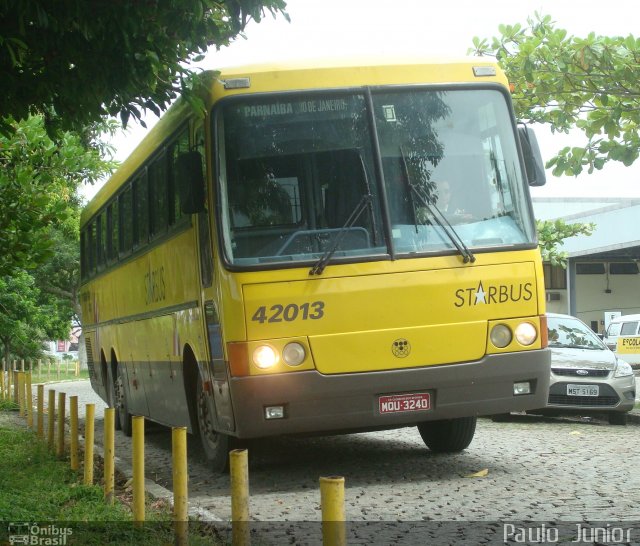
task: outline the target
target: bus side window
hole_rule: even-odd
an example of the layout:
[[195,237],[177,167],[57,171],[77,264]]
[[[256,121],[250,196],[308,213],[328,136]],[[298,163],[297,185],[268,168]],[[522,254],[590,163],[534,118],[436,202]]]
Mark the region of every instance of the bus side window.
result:
[[169,225],[173,225],[178,224],[183,217],[182,209],[180,199],[180,181],[176,175],[176,162],[178,157],[183,153],[189,151],[189,132],[185,129],[178,137],[171,147],[168,154],[169,158]]
[[104,211],[98,215],[96,225],[97,261],[98,270],[99,269],[103,268],[106,262],[106,243],[107,239],[106,212]]
[[164,152],[151,164],[148,173],[150,212],[150,235],[153,237],[163,234],[167,230],[169,209],[168,204],[168,189],[167,156]]
[[81,232],[80,237],[81,259],[80,265],[81,279],[84,281],[88,276],[88,229],[86,226]]
[[147,175],[146,171],[133,182],[133,207],[135,212],[133,216],[133,235],[134,233],[133,241],[134,247],[144,245],[148,242],[149,224],[148,201],[148,194]]
[[119,251],[121,256],[129,253],[133,246],[133,225],[132,202],[132,189],[130,185],[119,195],[118,203],[119,207],[120,234]]
[[119,242],[119,236],[118,205],[117,200],[115,200],[109,204],[107,210],[107,261],[112,262],[116,260],[118,256]]
[[96,269],[96,227],[95,220],[90,222],[87,228],[87,276],[91,276],[95,273]]

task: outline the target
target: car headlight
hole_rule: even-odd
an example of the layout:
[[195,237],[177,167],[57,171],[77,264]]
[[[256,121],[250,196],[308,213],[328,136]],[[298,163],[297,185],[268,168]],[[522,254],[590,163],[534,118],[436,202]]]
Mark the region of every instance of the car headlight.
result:
[[625,361],[621,359],[617,359],[617,364],[615,372],[613,377],[624,377],[628,376],[633,375],[633,370],[631,366]]

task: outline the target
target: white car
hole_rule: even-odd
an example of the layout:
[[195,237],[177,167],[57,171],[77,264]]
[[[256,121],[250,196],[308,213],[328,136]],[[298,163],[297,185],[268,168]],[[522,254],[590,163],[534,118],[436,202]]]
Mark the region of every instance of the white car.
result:
[[552,351],[551,366],[551,378],[548,402],[545,413],[555,409],[552,413],[607,414],[610,424],[626,425],[628,411],[634,408],[636,391],[635,377],[631,366],[612,352],[586,324],[574,317],[567,315],[548,313],[547,320],[549,339],[549,347]]

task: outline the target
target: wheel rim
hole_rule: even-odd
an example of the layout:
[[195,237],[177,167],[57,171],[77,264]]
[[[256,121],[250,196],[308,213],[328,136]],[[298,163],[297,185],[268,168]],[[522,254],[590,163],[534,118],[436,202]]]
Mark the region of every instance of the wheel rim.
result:
[[115,407],[119,414],[122,414],[124,411],[125,402],[124,387],[122,379],[119,374],[117,378],[114,385],[114,401]]

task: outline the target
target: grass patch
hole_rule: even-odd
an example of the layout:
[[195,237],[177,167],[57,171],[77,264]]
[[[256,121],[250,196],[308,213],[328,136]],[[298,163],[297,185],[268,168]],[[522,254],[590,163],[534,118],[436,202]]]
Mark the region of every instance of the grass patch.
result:
[[[146,521],[143,528],[135,528],[130,507],[131,491],[125,488],[123,478],[116,486],[116,502],[112,505],[106,504],[103,498],[103,488],[97,485],[86,486],[81,483],[81,475],[71,470],[68,461],[60,460],[48,451],[46,444],[38,440],[32,431],[7,424],[7,419],[0,416],[0,506],[0,522],[37,522],[41,528],[49,525],[59,529],[72,529],[65,544],[169,544],[173,542],[173,534],[170,507],[164,502],[148,501]],[[214,530],[201,525],[192,530],[189,538],[190,544],[215,544]],[[96,482],[100,481],[101,465],[96,464]],[[0,529],[0,542],[7,538],[5,529]]]

